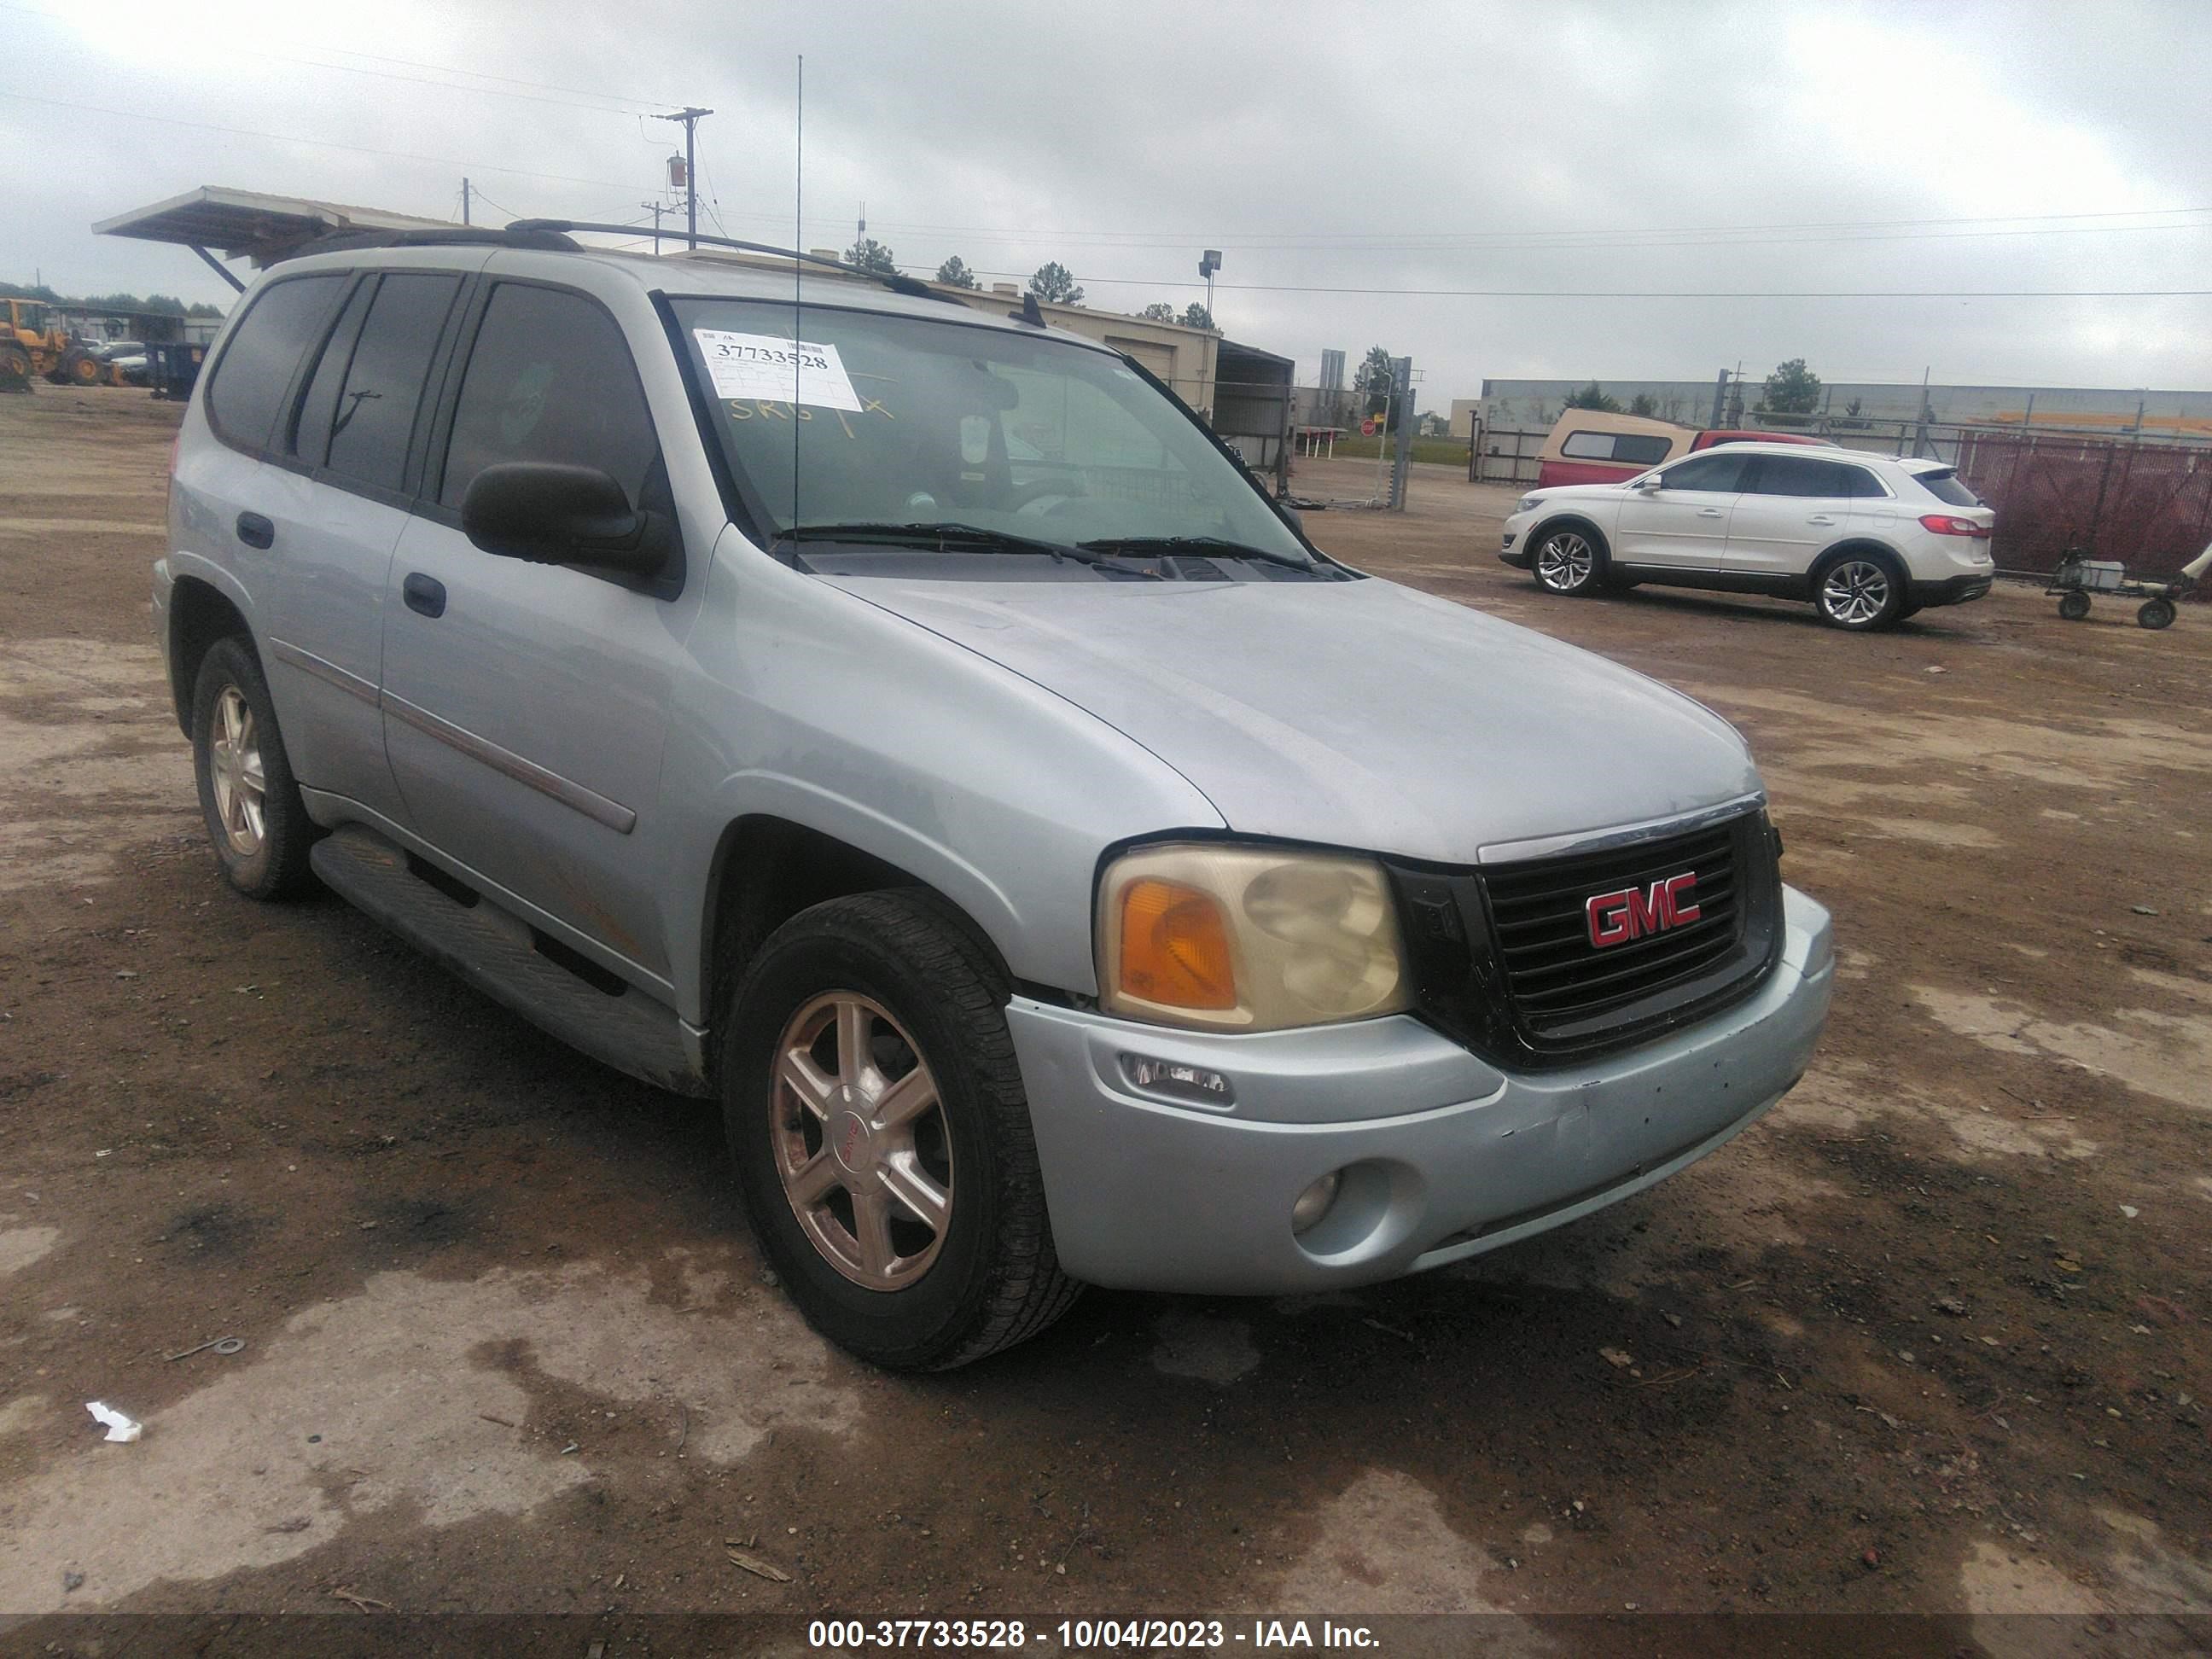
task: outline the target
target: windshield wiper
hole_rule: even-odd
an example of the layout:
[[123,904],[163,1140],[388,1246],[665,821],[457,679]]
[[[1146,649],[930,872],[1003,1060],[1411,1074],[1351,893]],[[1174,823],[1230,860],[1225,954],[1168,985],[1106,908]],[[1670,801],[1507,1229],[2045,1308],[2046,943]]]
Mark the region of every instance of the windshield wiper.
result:
[[1160,573],[1107,556],[1109,550],[1091,544],[1072,546],[985,527],[955,522],[866,522],[826,525],[809,524],[785,531],[782,538],[795,541],[842,541],[912,546],[958,547],[965,550],[1040,554],[1124,574],[1158,580]]
[[1256,548],[1227,538],[1212,536],[1171,535],[1096,538],[1079,544],[1085,550],[1104,553],[1153,554],[1197,553],[1272,563],[1317,574],[1324,574],[1327,568],[1317,562]]

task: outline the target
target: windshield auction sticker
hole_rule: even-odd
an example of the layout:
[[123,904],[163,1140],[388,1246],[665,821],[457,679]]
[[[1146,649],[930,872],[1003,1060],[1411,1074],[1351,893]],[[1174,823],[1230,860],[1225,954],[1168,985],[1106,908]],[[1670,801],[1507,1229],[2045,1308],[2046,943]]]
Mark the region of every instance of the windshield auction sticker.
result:
[[702,328],[693,330],[719,398],[772,401],[814,405],[858,413],[863,410],[834,344],[799,342],[775,337]]

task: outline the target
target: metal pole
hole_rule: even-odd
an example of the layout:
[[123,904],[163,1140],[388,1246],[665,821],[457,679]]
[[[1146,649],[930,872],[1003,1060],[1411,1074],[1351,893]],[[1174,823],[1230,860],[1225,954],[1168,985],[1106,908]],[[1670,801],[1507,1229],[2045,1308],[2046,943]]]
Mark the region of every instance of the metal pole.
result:
[[471,187],[470,179],[465,176],[462,180],[461,207],[462,210],[461,220],[464,226],[471,226]]
[[1393,378],[1394,400],[1403,398],[1398,405],[1398,420],[1389,505],[1392,510],[1404,510],[1413,433],[1415,398],[1412,381],[1413,361],[1409,356],[1395,360]]
[[687,244],[695,252],[697,246],[697,217],[696,142],[696,125],[698,120],[713,113],[712,109],[688,106],[679,112],[654,118],[681,123],[685,130],[685,180],[687,222]]

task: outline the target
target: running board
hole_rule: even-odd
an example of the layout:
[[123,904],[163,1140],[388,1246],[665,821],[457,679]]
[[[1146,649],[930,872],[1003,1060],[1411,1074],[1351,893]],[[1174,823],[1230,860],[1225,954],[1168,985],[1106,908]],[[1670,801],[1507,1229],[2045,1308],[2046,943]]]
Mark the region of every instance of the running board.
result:
[[314,874],[337,894],[482,992],[560,1040],[621,1072],[664,1089],[698,1097],[711,1091],[690,1058],[675,1012],[541,934],[459,882],[423,864],[384,837],[358,824],[347,824],[317,842],[310,858]]

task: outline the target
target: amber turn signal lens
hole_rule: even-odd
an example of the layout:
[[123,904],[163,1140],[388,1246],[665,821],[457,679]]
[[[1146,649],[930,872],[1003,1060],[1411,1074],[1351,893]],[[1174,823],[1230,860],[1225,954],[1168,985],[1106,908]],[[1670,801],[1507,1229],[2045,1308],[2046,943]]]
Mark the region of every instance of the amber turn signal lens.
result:
[[1162,1006],[1203,1010],[1229,1010],[1237,1006],[1235,971],[1226,924],[1217,901],[1200,890],[1153,878],[1133,881],[1121,895],[1120,988],[1125,994]]

